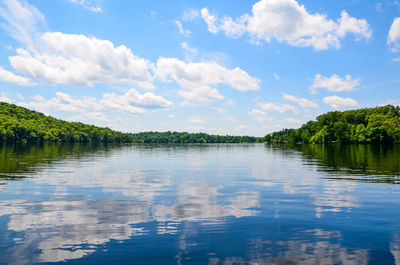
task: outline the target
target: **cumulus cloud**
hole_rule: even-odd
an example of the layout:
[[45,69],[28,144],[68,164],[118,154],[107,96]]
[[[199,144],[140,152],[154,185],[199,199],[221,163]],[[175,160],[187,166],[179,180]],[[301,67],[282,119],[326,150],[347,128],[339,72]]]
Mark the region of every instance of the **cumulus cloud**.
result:
[[34,85],[34,82],[28,78],[27,78],[20,76],[17,75],[11,72],[6,70],[0,66],[0,80],[3,81],[21,86],[30,86]]
[[78,5],[90,11],[97,13],[102,13],[103,11],[100,5],[101,0],[69,0],[70,2]]
[[395,52],[399,51],[400,47],[400,17],[398,17],[394,19],[394,20],[389,31],[387,43],[392,47],[392,51]]
[[273,111],[281,113],[289,113],[289,112],[297,114],[298,113],[299,113],[298,109],[292,105],[288,104],[280,104],[269,102],[264,103],[260,102],[258,105],[265,111]]
[[336,21],[328,19],[326,15],[317,13],[313,14],[309,13],[304,6],[293,0],[261,0],[253,5],[252,10],[252,14],[245,14],[237,18],[225,17],[218,19],[216,15],[210,13],[207,8],[202,8],[201,13],[202,17],[206,23],[209,31],[215,34],[222,30],[229,37],[237,38],[241,36],[246,32],[250,34],[252,43],[259,44],[261,41],[270,42],[273,38],[280,42],[285,42],[292,46],[305,47],[312,47],[317,50],[323,50],[331,48],[340,48],[341,44],[341,40],[349,34],[355,35],[357,40],[363,38],[367,39],[371,37],[372,32],[367,21],[363,19],[358,19],[350,16],[346,11],[342,11],[340,18]]
[[252,116],[254,120],[260,123],[264,123],[268,121],[273,121],[271,120],[273,119],[268,117],[266,112],[260,110],[254,109],[246,113],[251,116]]
[[360,84],[361,80],[359,79],[353,79],[350,75],[346,75],[344,79],[335,74],[330,77],[325,77],[319,74],[317,74],[311,87],[310,86],[310,90],[312,93],[316,93],[317,88],[323,88],[330,91],[337,92],[347,92],[352,91]]
[[75,99],[69,95],[65,93],[61,92],[56,92],[56,96],[46,101],[42,96],[38,95],[34,96],[34,101],[27,103],[21,102],[17,104],[21,106],[48,114],[53,110],[57,111],[70,112],[85,112],[86,107],[95,105],[95,99],[93,98]]
[[334,96],[323,97],[323,102],[331,107],[335,109],[345,109],[349,108],[356,107],[358,106],[358,102],[355,100],[351,98],[344,98],[334,95]]
[[146,113],[145,109],[164,109],[172,107],[172,102],[169,101],[160,96],[153,94],[155,93],[147,92],[141,95],[136,89],[131,89],[122,95],[117,95],[114,93],[106,93],[103,95],[103,99],[99,101],[99,106],[95,106],[95,109],[112,109],[120,111],[124,111],[129,112],[133,114],[139,114]]
[[59,32],[48,32],[39,37],[40,49],[17,49],[17,55],[9,57],[9,61],[14,69],[28,77],[39,80],[47,84],[80,85],[91,85],[95,83],[129,83],[150,89],[154,88],[151,82],[152,78],[151,74],[152,62],[138,57],[133,54],[130,49],[123,45],[116,47],[109,40],[102,40],[92,37],[90,38],[84,35],[66,34]]
[[[260,82],[258,78],[253,77],[238,67],[229,69],[215,62],[208,61],[193,63],[187,63],[175,58],[159,58],[156,64],[150,61],[135,55],[129,48],[124,45],[116,46],[110,41],[77,34],[68,34],[60,32],[48,32],[42,33],[37,26],[39,21],[44,21],[43,15],[35,8],[22,0],[16,1],[4,0],[0,7],[0,16],[6,20],[6,28],[13,37],[24,43],[27,47],[17,49],[16,54],[8,58],[14,72],[0,69],[0,80],[23,85],[37,84],[79,86],[91,86],[97,84],[129,84],[146,89],[155,89],[153,83],[157,77],[164,82],[176,81],[181,88],[178,95],[185,99],[183,103],[208,102],[224,99],[217,89],[216,85],[226,85],[240,91],[258,90]],[[200,15],[195,9],[185,12],[182,19],[189,20],[195,19]],[[83,0],[69,0],[86,8],[94,6],[95,1]],[[198,53],[196,49],[190,47],[184,41],[181,45],[184,50],[192,55]],[[181,24],[178,20],[177,26],[186,34]]]
[[303,108],[319,108],[319,105],[307,99],[303,98],[298,98],[292,95],[290,95],[284,94],[283,97],[284,99],[298,104]]
[[[116,47],[110,41],[73,34],[66,34],[59,32],[48,32],[43,34],[40,28],[45,22],[44,16],[34,7],[30,5],[24,0],[19,1],[13,0],[4,0],[0,5],[0,15],[6,23],[2,24],[3,28],[7,30],[11,36],[28,47],[17,49],[17,55],[9,57],[10,63],[14,70],[25,77],[18,77],[2,70],[3,79],[19,84],[31,84],[33,80],[41,83],[55,85],[59,84],[68,85],[91,85],[95,83],[128,83],[151,89],[155,87],[151,83],[151,62],[134,55],[129,48],[123,45]],[[80,0],[69,0],[88,8],[93,1]]]
[[169,82],[172,80],[178,83],[182,90],[177,93],[187,101],[192,102],[210,102],[223,99],[224,98],[215,87],[210,87],[220,84],[225,84],[239,91],[258,90],[261,81],[257,78],[250,76],[249,74],[238,67],[232,69],[228,69],[214,62],[193,62],[187,63],[175,58],[165,58],[161,57],[157,62],[156,76],[162,81]]
[[197,102],[204,103],[211,102],[219,100],[221,100],[225,97],[219,93],[217,89],[209,87],[210,86],[198,86],[200,87],[195,87],[189,90],[182,90],[178,92],[179,96],[185,99],[182,104],[185,105],[189,105],[194,103],[192,102]]
[[19,105],[42,112],[48,114],[53,111],[72,112],[82,113],[88,117],[86,113],[96,113],[97,117],[101,117],[97,114],[101,111],[113,110],[130,113],[131,114],[144,114],[150,109],[166,109],[172,107],[172,102],[150,92],[141,94],[134,89],[131,89],[124,94],[120,95],[113,93],[105,93],[101,99],[90,97],[75,98],[63,92],[56,92],[56,96],[47,100],[38,94],[33,98],[34,101],[26,103],[24,102],[18,103]]

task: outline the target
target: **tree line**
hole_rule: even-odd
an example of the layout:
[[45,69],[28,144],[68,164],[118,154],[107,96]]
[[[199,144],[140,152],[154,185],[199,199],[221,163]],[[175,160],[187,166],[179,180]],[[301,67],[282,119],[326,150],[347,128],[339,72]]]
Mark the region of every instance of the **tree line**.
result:
[[386,106],[345,111],[334,111],[318,116],[315,121],[310,121],[303,125],[297,129],[284,129],[281,131],[268,134],[263,138],[263,142],[276,143],[330,143],[334,142],[353,143],[375,143],[379,144],[388,143],[400,143],[400,110],[399,106],[387,105]]
[[198,133],[176,132],[169,132],[144,132],[133,134],[131,135],[133,142],[138,143],[251,143],[262,142],[262,138],[247,136],[233,136],[225,135],[227,136],[216,135],[212,135],[204,133]]
[[229,136],[211,135],[203,133],[171,132],[152,132],[130,133],[124,133],[112,130],[108,128],[103,128],[78,122],[68,122],[45,115],[41,113],[11,104],[0,102],[0,142],[58,142],[81,143],[248,143],[261,142],[262,138],[246,136]]

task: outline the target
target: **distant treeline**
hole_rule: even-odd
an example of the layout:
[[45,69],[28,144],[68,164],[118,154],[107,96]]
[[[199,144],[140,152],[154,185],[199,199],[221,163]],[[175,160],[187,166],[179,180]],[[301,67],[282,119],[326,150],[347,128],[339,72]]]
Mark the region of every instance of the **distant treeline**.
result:
[[143,132],[129,135],[132,137],[133,142],[138,143],[251,143],[262,142],[262,138],[253,137],[249,136],[229,136],[211,135],[204,133],[198,133],[176,132],[166,132]]
[[264,142],[277,143],[329,143],[333,142],[356,143],[400,143],[400,108],[397,106],[387,105],[381,107],[344,111],[343,112],[337,111],[329,112],[317,117],[316,121],[310,121],[303,125],[298,129],[285,129],[281,131],[272,133],[267,135],[263,138]]
[[128,134],[119,132],[106,128],[102,128],[77,122],[68,122],[50,117],[38,112],[33,111],[11,104],[0,102],[0,142],[83,142],[97,143],[120,142],[131,142],[131,138]]
[[124,133],[105,128],[85,124],[77,122],[68,122],[58,119],[21,107],[11,104],[0,102],[0,142],[48,142],[91,143],[110,143],[114,142],[119,143],[247,143],[262,142],[262,138],[246,136],[227,136],[211,135],[203,133],[169,132],[158,132]]

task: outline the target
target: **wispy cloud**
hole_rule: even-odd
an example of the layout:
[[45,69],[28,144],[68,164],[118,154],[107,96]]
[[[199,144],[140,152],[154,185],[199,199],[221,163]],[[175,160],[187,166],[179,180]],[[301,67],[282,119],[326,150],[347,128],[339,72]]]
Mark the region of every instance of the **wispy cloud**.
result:
[[102,13],[103,11],[101,7],[101,4],[102,0],[69,0],[71,3],[76,4],[90,11],[97,13]]
[[37,9],[24,0],[2,0],[0,3],[0,17],[7,23],[2,23],[1,26],[4,29],[15,39],[20,42],[28,46],[32,46],[34,41],[35,37],[41,35],[41,30],[45,25],[45,18],[43,14]]

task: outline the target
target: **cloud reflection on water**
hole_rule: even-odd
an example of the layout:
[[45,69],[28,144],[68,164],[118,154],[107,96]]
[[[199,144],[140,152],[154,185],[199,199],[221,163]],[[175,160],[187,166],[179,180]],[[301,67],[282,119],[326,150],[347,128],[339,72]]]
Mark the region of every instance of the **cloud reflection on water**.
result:
[[[176,147],[152,147],[132,146],[81,158],[68,158],[56,164],[43,167],[27,179],[17,184],[8,183],[8,189],[1,191],[17,198],[24,198],[26,191],[31,198],[0,200],[0,215],[7,218],[7,236],[13,238],[15,245],[5,251],[11,263],[28,264],[33,260],[37,262],[57,262],[84,257],[113,240],[122,241],[141,236],[179,235],[179,254],[189,253],[196,244],[185,231],[191,222],[203,225],[217,225],[221,232],[229,232],[229,226],[233,219],[262,216],[267,220],[274,218],[278,223],[291,217],[287,214],[297,207],[311,208],[316,218],[323,218],[325,214],[347,212],[362,206],[355,194],[360,183],[337,181],[321,177],[318,167],[304,167],[302,157],[294,151],[268,149],[261,145],[212,145],[208,146]],[[342,236],[340,231],[301,230],[293,238],[269,241],[261,238],[253,238],[246,248],[252,248],[251,257],[223,258],[214,257],[209,259],[209,264],[255,264],[289,262],[312,263],[319,261],[323,264],[366,264],[368,260],[368,251],[364,249],[348,249],[340,243]],[[398,257],[398,244],[394,242],[390,249],[394,256]],[[310,241],[302,240],[302,236],[311,237]],[[290,209],[285,208],[285,204],[290,203]],[[151,228],[150,223],[155,223],[155,228]]]

